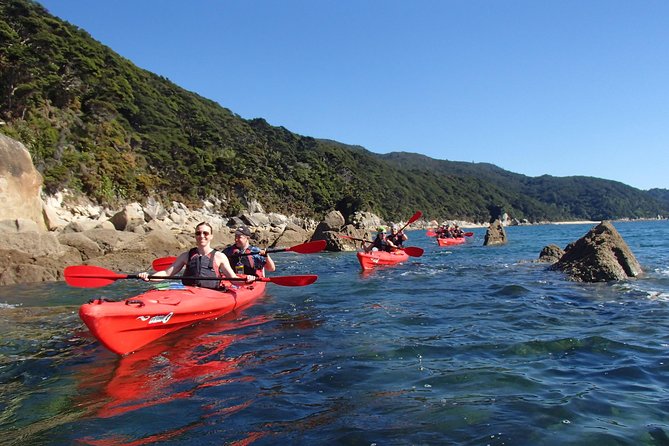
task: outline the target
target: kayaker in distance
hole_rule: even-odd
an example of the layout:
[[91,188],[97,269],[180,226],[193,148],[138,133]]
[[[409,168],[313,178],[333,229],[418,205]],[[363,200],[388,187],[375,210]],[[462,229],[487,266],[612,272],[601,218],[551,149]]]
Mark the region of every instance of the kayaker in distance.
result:
[[399,227],[396,223],[391,226],[391,233],[387,237],[388,240],[398,248],[402,248],[404,241],[408,240],[408,236],[402,231],[399,231]]
[[235,234],[235,243],[225,248],[223,252],[227,257],[231,265],[234,265],[235,273],[242,274],[261,275],[263,268],[271,272],[275,271],[275,264],[272,258],[267,254],[266,250],[249,244],[252,234],[248,227],[243,226],[236,229]]
[[397,248],[395,244],[386,237],[385,228],[381,226],[377,228],[377,234],[375,238],[371,244],[364,248],[365,252],[378,251],[385,251],[389,252],[392,250]]
[[[150,276],[171,276],[176,274],[186,265],[185,276],[211,277],[215,280],[201,280],[185,279],[181,282],[186,285],[215,289],[221,288],[220,283],[221,278],[239,278],[232,268],[226,255],[210,246],[213,235],[212,226],[205,222],[197,224],[195,229],[196,247],[179,255],[171,266],[162,271],[155,272]],[[159,281],[164,280],[159,278],[149,279],[149,273],[143,272],[137,276],[146,281]],[[246,277],[248,283],[255,281],[254,274]]]

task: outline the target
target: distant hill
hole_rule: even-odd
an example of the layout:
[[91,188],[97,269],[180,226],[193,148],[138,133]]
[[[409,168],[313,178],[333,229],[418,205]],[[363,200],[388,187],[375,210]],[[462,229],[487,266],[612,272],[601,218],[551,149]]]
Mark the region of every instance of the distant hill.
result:
[[299,135],[260,119],[247,120],[212,101],[181,88],[162,76],[143,70],[92,38],[88,33],[49,14],[41,5],[29,0],[4,0],[0,1],[0,106],[1,132],[24,143],[45,180],[45,189],[52,193],[67,187],[99,202],[112,204],[154,196],[164,201],[175,200],[194,204],[206,198],[219,202],[220,213],[234,216],[255,199],[269,211],[317,217],[334,208],[347,215],[357,210],[373,211],[391,220],[405,219],[419,209],[429,218],[487,221],[492,209],[502,208],[513,217],[531,221],[652,217],[669,214],[669,201],[666,190],[641,191],[617,182],[585,177],[529,177],[509,172],[491,164],[437,160],[411,153],[375,154],[361,147]]
[[510,172],[488,163],[472,163],[437,160],[422,155],[403,152],[396,152],[381,156],[398,167],[426,169],[442,175],[469,177],[473,176],[502,188],[512,195],[523,196],[527,201],[536,200],[535,206],[549,205],[550,209],[545,212],[557,212],[564,215],[583,216],[588,215],[591,220],[630,218],[645,216],[667,215],[666,211],[669,207],[669,189],[654,189],[650,191],[642,191],[619,182],[584,176],[556,177],[547,174],[536,178]]

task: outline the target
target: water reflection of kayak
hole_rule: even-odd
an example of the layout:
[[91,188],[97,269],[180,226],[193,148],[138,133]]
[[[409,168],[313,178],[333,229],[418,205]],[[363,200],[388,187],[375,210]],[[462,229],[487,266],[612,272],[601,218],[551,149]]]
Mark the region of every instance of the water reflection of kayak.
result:
[[[114,417],[129,412],[189,397],[198,388],[223,384],[229,379],[228,375],[237,368],[244,357],[228,357],[224,351],[233,343],[247,337],[236,332],[225,332],[228,330],[264,324],[269,320],[265,315],[239,321],[210,321],[201,323],[189,329],[188,337],[177,334],[166,336],[131,355],[127,355],[118,359],[115,366],[103,359],[85,366],[81,371],[81,379],[79,391],[89,402],[99,400],[103,403],[96,405],[95,415],[102,418]],[[168,390],[182,386],[180,393]],[[189,391],[183,387],[188,382]]]

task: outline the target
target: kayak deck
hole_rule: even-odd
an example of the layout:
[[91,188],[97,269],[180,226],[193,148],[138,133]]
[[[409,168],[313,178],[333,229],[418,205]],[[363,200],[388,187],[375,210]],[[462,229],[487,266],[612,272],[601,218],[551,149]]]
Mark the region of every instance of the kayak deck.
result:
[[439,238],[439,237],[436,239],[439,246],[444,246],[457,245],[466,243],[466,239],[465,237],[445,238]]
[[380,251],[375,251],[367,253],[363,252],[358,252],[357,257],[363,270],[371,269],[377,266],[382,266],[393,265],[404,262],[410,258],[408,254],[402,250],[397,250],[392,252]]
[[180,285],[159,289],[153,289],[139,295],[120,301],[95,300],[81,306],[79,310],[79,315],[90,331],[106,348],[118,354],[123,355],[134,351],[165,335],[203,320],[214,319],[250,304],[264,293],[266,282],[255,282],[239,286],[228,284],[226,291]]

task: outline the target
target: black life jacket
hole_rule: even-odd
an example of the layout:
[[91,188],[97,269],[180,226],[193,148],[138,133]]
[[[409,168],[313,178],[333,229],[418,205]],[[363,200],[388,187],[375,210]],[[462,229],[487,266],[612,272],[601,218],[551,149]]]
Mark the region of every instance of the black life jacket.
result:
[[393,234],[392,233],[386,237],[391,242],[396,246],[401,248],[403,244],[404,240],[402,236],[399,233]]
[[386,239],[382,239],[378,236],[373,240],[372,247],[372,248],[376,248],[380,251],[385,251],[389,252],[391,251],[391,247],[390,246],[387,242],[387,237]]
[[[253,252],[250,246],[243,251],[235,245],[231,245],[224,249],[223,253],[227,256],[230,261],[231,266],[236,274],[242,274],[259,276],[262,275],[260,270],[256,268],[255,262],[253,256],[258,252]],[[243,272],[238,271],[239,266],[243,266]]]
[[187,279],[182,279],[182,283],[185,285],[216,289],[221,288],[220,283],[220,277],[219,273],[215,268],[214,258],[218,250],[214,249],[208,255],[200,256],[197,248],[192,248],[189,252],[184,276],[201,276],[214,278],[217,280]]

